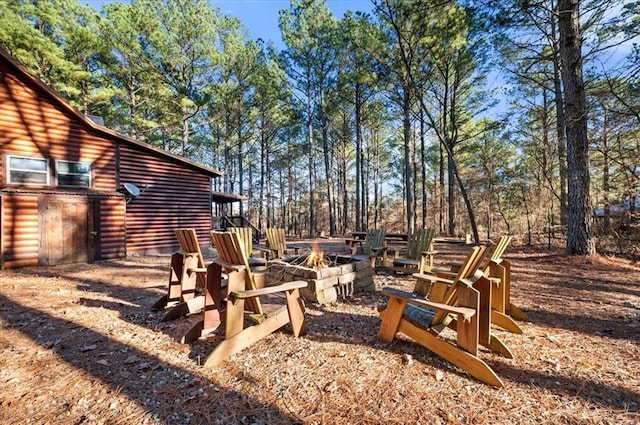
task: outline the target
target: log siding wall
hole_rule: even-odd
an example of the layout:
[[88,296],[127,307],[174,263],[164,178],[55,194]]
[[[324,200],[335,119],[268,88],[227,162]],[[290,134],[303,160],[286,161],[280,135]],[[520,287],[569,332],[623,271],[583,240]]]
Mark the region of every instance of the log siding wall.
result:
[[178,164],[157,161],[153,158],[143,154],[132,147],[120,145],[119,150],[120,165],[119,174],[122,183],[129,182],[136,184],[142,191],[141,196],[131,200],[127,206],[127,253],[143,254],[169,253],[179,249],[173,229],[180,227],[188,227],[195,228],[202,248],[210,246],[211,212],[211,178],[192,172],[187,168]]
[[121,196],[94,196],[92,199],[94,208],[93,212],[99,221],[99,225],[94,227],[99,233],[94,242],[94,247],[96,251],[96,259],[112,259],[125,257],[127,255],[126,246],[126,233],[125,222],[126,212],[125,199]]
[[38,196],[33,194],[3,194],[0,198],[2,208],[1,227],[3,268],[9,268],[31,266],[37,266],[39,261],[40,237],[39,233]]
[[[43,211],[51,198],[76,199],[81,196],[87,201],[89,234],[87,245],[90,259],[106,259],[123,257],[129,254],[169,253],[178,248],[173,229],[177,227],[196,227],[203,248],[210,245],[212,178],[221,174],[105,129],[97,128],[68,106],[61,98],[37,81],[0,50],[0,208],[0,244],[2,269],[43,264]],[[48,159],[50,168],[50,183],[48,187],[8,185],[7,154]],[[92,163],[91,189],[56,187],[54,169],[56,159]],[[144,193],[127,204],[120,190],[124,182],[135,183]]]
[[[0,68],[2,83],[0,87],[0,141],[2,141],[2,169],[6,170],[6,154],[10,154],[43,158],[51,160],[65,160],[92,163],[92,189],[100,191],[113,191],[117,190],[116,183],[115,156],[114,141],[106,139],[89,131],[73,117],[55,108],[45,94],[28,86],[4,69]],[[5,174],[3,183],[7,182]],[[51,183],[54,176],[50,175]]]

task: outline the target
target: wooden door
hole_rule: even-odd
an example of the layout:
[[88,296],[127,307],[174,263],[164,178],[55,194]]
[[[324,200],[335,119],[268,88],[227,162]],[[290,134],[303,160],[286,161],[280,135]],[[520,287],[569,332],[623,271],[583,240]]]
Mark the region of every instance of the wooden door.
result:
[[80,197],[48,197],[46,201],[44,225],[44,265],[51,265],[69,263],[85,262],[89,261],[88,214],[88,203],[86,198]]

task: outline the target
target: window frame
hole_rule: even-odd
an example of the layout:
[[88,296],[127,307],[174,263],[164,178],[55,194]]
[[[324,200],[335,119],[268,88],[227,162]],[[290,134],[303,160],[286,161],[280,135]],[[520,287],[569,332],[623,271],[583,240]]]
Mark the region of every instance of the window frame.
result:
[[[56,168],[55,171],[56,181],[58,187],[73,188],[84,188],[88,189],[92,187],[93,180],[92,176],[92,172],[93,168],[91,162],[81,161],[75,161],[63,159],[59,159],[55,161]],[[88,166],[88,173],[79,173],[75,172],[61,173],[60,170],[60,163],[62,162],[68,164],[80,164]],[[88,185],[65,184],[61,184],[60,175],[69,176],[88,176]]]
[[[15,154],[6,154],[7,168],[7,183],[13,185],[18,185],[37,186],[46,187],[51,185],[51,168],[50,161],[46,158]],[[44,162],[45,166],[45,170],[42,171],[19,168],[12,167],[12,159],[14,158],[29,160],[35,160]],[[45,175],[45,182],[35,182],[13,181],[13,171],[29,173],[34,173],[40,175]]]

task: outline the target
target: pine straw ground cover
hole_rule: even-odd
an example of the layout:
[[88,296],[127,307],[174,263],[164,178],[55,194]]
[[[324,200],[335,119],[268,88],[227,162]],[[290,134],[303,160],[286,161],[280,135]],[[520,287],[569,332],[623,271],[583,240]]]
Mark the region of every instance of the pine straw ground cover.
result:
[[[513,302],[530,316],[521,336],[495,330],[517,356],[511,361],[484,351],[480,354],[505,382],[506,388],[496,390],[475,380],[418,345],[402,338],[390,345],[377,342],[377,306],[387,301],[380,293],[359,294],[328,307],[307,303],[307,336],[295,339],[287,331],[278,332],[236,355],[222,365],[208,370],[198,365],[216,343],[216,337],[185,346],[177,341],[197,316],[168,323],[161,322],[162,314],[148,311],[165,289],[168,278],[168,257],[135,257],[114,261],[0,272],[0,423],[41,424],[271,424],[294,423],[320,424],[433,423],[608,423],[639,423],[640,381],[640,267],[625,260],[603,257],[567,257],[558,252],[511,247],[506,257],[513,261]],[[413,279],[379,272],[374,279],[377,289],[387,284],[411,290]],[[467,247],[439,246],[438,262],[458,259]]]

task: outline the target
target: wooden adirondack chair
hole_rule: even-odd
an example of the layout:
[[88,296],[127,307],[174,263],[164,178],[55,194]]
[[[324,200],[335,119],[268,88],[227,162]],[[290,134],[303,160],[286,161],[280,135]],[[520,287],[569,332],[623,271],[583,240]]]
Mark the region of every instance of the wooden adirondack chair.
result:
[[[457,280],[468,279],[478,272],[478,268],[487,253],[487,246],[473,247],[469,252],[464,262],[458,263],[455,271],[448,269],[444,270],[435,268],[421,273],[414,273],[413,275],[416,279],[414,291],[428,298],[433,301],[442,302],[445,293],[447,288],[443,283],[451,284]],[[481,252],[474,255],[476,248],[481,248]],[[434,286],[435,281],[440,283]]]
[[299,255],[300,247],[292,246],[287,246],[285,231],[283,228],[267,228],[265,232],[267,239],[267,248],[259,248],[266,253],[267,259],[285,258],[286,255],[293,251],[295,255]]
[[512,239],[512,236],[503,236],[499,241],[491,257],[489,264],[485,270],[485,274],[494,282],[493,288],[494,294],[494,301],[492,305],[492,322],[503,328],[512,332],[521,334],[523,332],[519,325],[511,319],[527,320],[526,314],[519,308],[511,303],[510,295],[511,289],[511,263],[502,257],[507,246]]
[[[307,286],[307,281],[293,281],[274,286],[264,286],[264,279],[259,277],[252,272],[237,234],[229,232],[221,232],[211,231],[211,237],[220,258],[215,260],[208,267],[203,320],[197,324],[182,338],[182,342],[189,342],[209,334],[223,324],[225,329],[225,338],[206,359],[204,366],[210,367],[220,363],[234,354],[251,345],[289,323],[296,337],[305,333],[304,305],[299,293],[299,289]],[[222,283],[223,273],[228,276],[226,298],[223,292]],[[245,327],[245,315],[255,324]]]
[[[512,236],[505,235],[500,238],[497,243],[493,245],[490,257],[486,263],[481,268],[484,274],[492,283],[492,310],[491,319],[494,324],[508,331],[518,334],[522,334],[523,330],[513,319],[513,317],[526,321],[526,315],[518,308],[510,303],[511,271],[511,266],[509,262],[501,257],[512,239]],[[450,274],[457,273],[460,263],[450,263],[450,270],[442,270],[438,271],[439,276],[444,276],[448,273]]]
[[[392,342],[399,331],[419,344],[462,369],[481,381],[496,387],[504,387],[503,382],[488,365],[478,357],[478,344],[487,345],[490,334],[490,319],[489,315],[491,291],[488,280],[479,279],[475,282],[465,279],[458,279],[452,282],[431,282],[435,286],[444,285],[441,302],[429,300],[417,293],[409,293],[391,288],[383,288],[382,292],[389,297],[389,302],[380,315],[382,320],[377,337],[384,342]],[[473,247],[466,260],[471,265],[484,255],[485,247]],[[446,326],[456,331],[455,343],[440,334]]]
[[201,311],[204,307],[204,297],[203,292],[206,285],[206,269],[195,229],[189,228],[179,228],[174,230],[180,249],[171,256],[169,284],[167,294],[163,296],[152,306],[152,310],[160,310],[171,307],[161,321],[166,321]]
[[242,246],[244,250],[246,256],[248,260],[248,264],[252,267],[265,266],[267,261],[263,258],[254,258],[253,255],[254,248],[253,243],[254,229],[250,227],[229,227],[228,230],[232,232],[237,233]]
[[415,272],[422,273],[429,270],[433,267],[433,258],[436,253],[433,249],[432,245],[435,232],[435,228],[423,228],[415,231],[409,238],[405,258],[393,258],[393,269],[394,273],[413,273]]
[[[482,266],[482,270],[488,271],[488,264],[492,261],[500,260],[506,248],[512,239],[512,236],[505,236],[500,237],[497,243],[491,245],[490,252],[491,252],[484,266]],[[463,263],[449,262],[449,269],[440,269],[436,272],[443,274],[449,273],[453,274],[457,273],[462,264]]]
[[381,264],[384,265],[388,263],[387,256],[387,248],[385,240],[386,232],[386,228],[381,228],[377,229],[372,229],[368,230],[360,251],[357,246],[352,247],[352,257],[360,254],[365,255],[370,259],[372,269],[376,267],[380,258]]
[[[471,249],[468,254],[466,260],[461,264],[457,273],[454,277],[425,273],[421,274],[417,273],[413,275],[416,279],[415,292],[420,294],[431,301],[443,303],[449,302],[451,296],[455,302],[456,296],[456,289],[453,289],[458,281],[471,282],[472,285],[488,285],[490,293],[483,298],[486,300],[491,300],[491,289],[492,282],[478,269],[487,252],[486,246],[479,246]],[[502,355],[508,358],[513,358],[513,354],[509,349],[499,338],[495,337],[491,334],[490,329],[483,330],[483,338],[479,339],[479,343],[494,352]],[[491,322],[490,310],[488,308],[486,312],[489,323]]]

